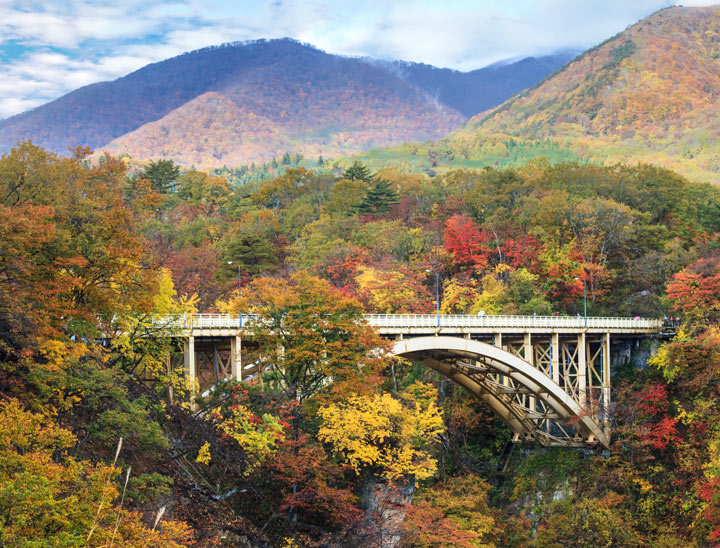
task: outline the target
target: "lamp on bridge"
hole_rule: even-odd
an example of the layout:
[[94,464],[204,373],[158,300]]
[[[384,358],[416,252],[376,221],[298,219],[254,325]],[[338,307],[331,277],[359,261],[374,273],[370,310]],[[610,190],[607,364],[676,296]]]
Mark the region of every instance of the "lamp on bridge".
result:
[[[238,297],[241,298],[241,275],[240,264],[238,264],[238,269],[237,267],[238,275]],[[242,328],[242,314],[240,311],[239,316],[239,327]],[[233,265],[233,261],[227,261],[228,266],[229,265]]]
[[426,273],[434,272],[436,279],[436,294],[435,299],[436,309],[437,323],[437,327],[440,327],[440,320],[439,297],[439,272],[436,270],[426,269]]
[[587,303],[586,282],[585,277],[582,278],[576,277],[575,278],[576,281],[582,280],[583,284],[584,307],[584,327],[587,328]]

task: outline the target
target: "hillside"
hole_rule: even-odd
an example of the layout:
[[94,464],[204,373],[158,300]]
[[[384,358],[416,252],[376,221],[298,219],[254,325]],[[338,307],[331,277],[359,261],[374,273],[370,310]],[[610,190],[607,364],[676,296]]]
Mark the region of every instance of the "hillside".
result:
[[168,156],[182,163],[205,167],[266,162],[288,151],[311,157],[345,154],[410,141],[437,139],[460,126],[469,116],[498,103],[542,78],[565,62],[571,54],[533,58],[465,73],[418,64],[372,61],[331,55],[294,41],[286,39],[236,44],[200,50],[148,66],[120,79],[84,87],[48,104],[0,122],[0,153],[26,137],[54,152],[65,153],[69,147],[82,145],[115,153],[127,153],[139,159]]
[[496,63],[486,67],[468,72],[455,71],[447,68],[443,69],[420,63],[410,63],[399,61],[385,64],[395,70],[401,78],[425,91],[440,102],[455,109],[468,118],[500,104],[512,95],[531,87],[581,53],[580,51],[566,51],[554,55],[524,58],[510,63]]
[[720,108],[717,103],[720,85],[720,7],[698,8],[677,7],[660,11],[634,25],[621,34],[581,56],[553,77],[487,113],[475,117],[451,138],[451,142],[470,153],[484,135],[499,134],[536,140],[551,139],[582,155],[602,161],[647,161],[669,167],[694,178],[720,182],[720,149],[716,140],[720,127]]
[[[271,180],[237,185],[192,169],[180,175],[174,188],[161,183],[167,174],[154,169],[141,184],[117,158],[87,167],[83,158],[62,158],[26,143],[0,159],[0,449],[0,543],[3,547],[108,548],[389,548],[388,538],[400,538],[403,548],[711,547],[720,537],[719,423],[720,375],[720,188],[693,183],[661,167],[535,164],[512,170],[461,170],[431,178],[385,169],[374,182],[362,165],[336,175],[295,168]],[[440,314],[576,316],[627,316],[683,318],[679,334],[646,363],[663,338],[642,341],[610,335],[612,405],[607,409],[614,433],[610,449],[541,448],[526,435],[512,452],[512,432],[486,402],[499,393],[477,394],[455,367],[465,367],[466,359],[440,350],[436,360],[393,360],[383,349],[391,346],[366,323],[364,314],[433,314],[438,293]],[[185,375],[184,334],[164,321],[195,311],[258,314],[259,321],[246,324],[239,347],[223,336],[195,338],[195,375]],[[573,367],[578,351],[567,336],[563,341],[562,388],[581,386]],[[599,381],[600,340],[587,337],[589,379]],[[240,352],[244,381],[230,380],[233,349]],[[587,392],[589,414],[598,409],[596,383]],[[537,354],[539,368],[547,367],[548,355]]]
[[448,166],[472,167],[521,165],[534,156],[546,156],[550,161],[587,160],[604,163],[627,162],[649,162],[673,169],[693,179],[720,183],[720,147],[716,141],[720,130],[720,7],[696,8],[677,7],[659,11],[575,59],[542,83],[469,120],[465,126],[434,145],[405,145],[392,150],[375,151],[366,158],[375,166],[401,161],[410,169],[436,170]]

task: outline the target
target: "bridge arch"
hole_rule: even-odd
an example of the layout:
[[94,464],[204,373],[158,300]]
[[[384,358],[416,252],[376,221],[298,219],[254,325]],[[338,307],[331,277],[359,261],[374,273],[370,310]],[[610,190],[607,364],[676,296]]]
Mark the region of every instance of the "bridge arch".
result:
[[475,340],[450,336],[422,336],[394,341],[392,353],[426,365],[449,378],[489,405],[502,419],[514,433],[516,439],[533,440],[544,445],[578,446],[609,445],[609,435],[602,427],[603,423],[584,409],[576,399],[577,395],[571,394],[544,373],[520,357],[501,348]]

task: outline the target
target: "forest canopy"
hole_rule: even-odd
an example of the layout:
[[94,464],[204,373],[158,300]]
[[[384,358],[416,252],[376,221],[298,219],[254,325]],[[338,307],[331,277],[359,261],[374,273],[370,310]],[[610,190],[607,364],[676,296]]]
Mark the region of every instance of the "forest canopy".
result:
[[[65,159],[25,142],[0,160],[0,544],[31,547],[50,542],[55,546],[379,546],[392,534],[405,546],[708,546],[720,540],[717,415],[718,356],[720,190],[654,166],[604,166],[535,160],[519,168],[452,171],[432,177],[358,165],[339,172],[291,166],[275,178],[239,184],[225,177],[157,162],[134,171],[112,156],[91,164],[84,149]],[[681,317],[681,327],[642,370],[614,370],[615,435],[609,456],[568,450],[516,452],[506,473],[496,469],[510,434],[489,409],[432,371],[378,352],[386,343],[363,321],[363,313],[434,312],[436,282],[441,313],[571,315],[582,312],[585,285],[590,315]],[[249,356],[260,372],[247,382],[224,381],[193,400],[181,366],[167,358],[181,351],[171,337],[157,337],[157,317],[197,311],[255,312],[265,319]]]

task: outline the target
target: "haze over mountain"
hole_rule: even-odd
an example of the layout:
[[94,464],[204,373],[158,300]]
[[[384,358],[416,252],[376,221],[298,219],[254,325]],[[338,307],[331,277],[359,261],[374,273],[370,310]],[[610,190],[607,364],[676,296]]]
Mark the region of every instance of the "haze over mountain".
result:
[[288,39],[228,45],[200,50],[145,67],[118,80],[89,85],[34,110],[0,121],[0,151],[6,151],[26,137],[51,150],[64,154],[68,148],[81,145],[118,154],[127,153],[138,159],[169,157],[185,164],[206,167],[268,161],[286,151],[301,153],[309,157],[348,154],[375,147],[439,138],[461,125],[469,116],[494,105],[552,72],[575,55],[568,53],[488,67],[467,73],[412,63],[371,61],[332,55]]
[[674,7],[657,12],[574,60],[561,71],[534,88],[521,93],[489,112],[477,115],[446,141],[452,149],[469,158],[490,146],[497,146],[498,139],[510,137],[539,142],[547,140],[579,156],[606,162],[629,161],[645,161],[666,166],[696,179],[720,183],[720,103],[720,7]]
[[534,85],[581,53],[581,51],[566,51],[557,54],[535,58],[535,56],[503,63],[496,63],[483,68],[468,72],[462,72],[444,68],[438,68],[427,64],[398,61],[391,62],[373,61],[395,70],[402,79],[425,91],[442,103],[450,106],[469,118],[501,103],[510,96]]

